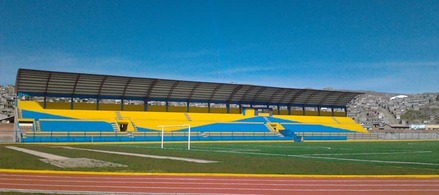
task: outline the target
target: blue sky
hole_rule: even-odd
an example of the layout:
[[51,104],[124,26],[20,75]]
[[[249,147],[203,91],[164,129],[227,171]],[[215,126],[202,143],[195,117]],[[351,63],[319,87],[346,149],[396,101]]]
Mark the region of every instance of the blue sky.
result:
[[207,0],[193,1],[178,0],[134,1],[40,1],[0,0],[0,84],[14,84],[17,68],[23,68],[132,76],[248,84],[283,87],[320,89],[325,88],[403,93],[439,92],[439,1],[406,1],[402,0],[370,1],[289,1],[257,0],[212,1]]

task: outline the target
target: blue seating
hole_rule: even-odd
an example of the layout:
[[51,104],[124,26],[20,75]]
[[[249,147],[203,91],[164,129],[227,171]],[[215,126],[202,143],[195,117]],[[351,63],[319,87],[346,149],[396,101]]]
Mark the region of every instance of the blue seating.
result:
[[268,122],[263,118],[265,117],[251,117],[253,118],[249,118],[236,121],[237,122],[261,122],[263,123]]
[[303,124],[281,124],[285,127],[283,128],[290,130],[294,132],[351,132],[353,131],[339,129],[337,128],[330,127],[321,125]]
[[34,120],[47,119],[70,119],[70,118],[62,116],[55,115],[42,113],[38,112],[30,111],[26,110],[22,110],[22,118],[33,118]]
[[[104,134],[87,135],[87,132],[82,135],[57,135],[53,134],[41,136],[36,133],[34,134],[30,133],[25,136],[21,138],[21,141],[26,143],[37,142],[116,142],[147,141],[160,141],[161,139],[160,134],[154,135],[148,135],[144,134],[136,135],[131,136],[126,134],[121,134],[115,133],[114,135]],[[213,133],[212,135],[208,133],[200,133],[191,136],[191,141],[209,141],[248,140],[291,140],[291,137],[283,137],[275,135],[271,133],[255,133],[255,135],[238,133],[230,135],[221,135],[217,133]],[[164,137],[165,141],[187,141],[187,135],[181,134],[182,133]]]
[[191,131],[206,132],[269,132],[269,131],[266,126],[262,123],[258,124],[251,123],[245,124],[247,123],[214,123],[216,124],[212,124],[196,127],[191,128]]
[[106,122],[98,121],[90,121],[68,120],[63,120],[61,121],[40,121],[40,127],[41,131],[45,131],[50,132],[48,131],[61,132],[82,132],[86,131],[103,132],[110,132],[114,131],[114,130],[111,124]]
[[295,121],[282,119],[274,117],[267,117],[270,122],[285,123],[298,123]]

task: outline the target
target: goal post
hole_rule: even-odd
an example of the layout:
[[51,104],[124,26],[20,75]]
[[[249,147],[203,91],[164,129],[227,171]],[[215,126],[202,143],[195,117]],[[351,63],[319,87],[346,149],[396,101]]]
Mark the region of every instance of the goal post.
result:
[[188,139],[187,144],[188,142],[187,149],[190,150],[191,146],[191,128],[190,124],[183,124],[181,125],[159,125],[158,128],[161,128],[161,147],[163,150],[164,146],[164,131],[166,127],[187,127],[188,129]]

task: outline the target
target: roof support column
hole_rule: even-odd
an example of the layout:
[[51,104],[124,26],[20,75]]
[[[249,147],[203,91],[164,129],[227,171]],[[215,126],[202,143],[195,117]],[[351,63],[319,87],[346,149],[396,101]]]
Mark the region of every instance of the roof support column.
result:
[[239,110],[240,114],[242,114],[242,104],[239,104],[239,108],[240,112]]
[[318,116],[321,116],[320,111],[321,111],[321,107],[319,105],[317,108]]
[[302,115],[305,116],[305,106],[302,106]]
[[100,98],[98,96],[96,103],[96,110],[99,110],[99,106]]
[[186,111],[189,112],[190,112],[190,102],[189,101],[185,103],[187,103],[187,106]]
[[211,103],[208,103],[208,112],[209,114],[211,112],[211,108],[210,110],[211,106]]
[[170,102],[166,101],[165,109],[167,109],[164,111],[168,112],[169,107],[169,103]]
[[334,107],[331,107],[331,116],[335,116],[334,111]]
[[144,101],[144,111],[148,111],[148,101],[146,98]]
[[122,97],[121,102],[121,111],[125,110],[124,109],[124,99]]
[[288,111],[288,115],[291,115],[291,106],[289,104],[287,107]]
[[276,114],[280,115],[280,104],[278,104],[277,107],[278,113]]
[[73,110],[74,106],[74,101],[72,96],[70,100],[71,101],[70,104],[70,109]]
[[345,113],[345,117],[347,117],[347,107],[345,105],[343,108]]
[[47,105],[47,99],[45,95],[44,97],[43,108],[46,109]]
[[226,103],[226,112],[229,113],[230,113],[230,103]]

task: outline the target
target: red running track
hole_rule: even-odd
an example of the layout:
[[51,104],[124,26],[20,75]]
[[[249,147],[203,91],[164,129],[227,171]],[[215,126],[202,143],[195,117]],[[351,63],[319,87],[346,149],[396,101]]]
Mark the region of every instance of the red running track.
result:
[[367,177],[363,178],[359,177],[350,178],[306,177],[256,177],[234,176],[159,176],[155,175],[147,176],[134,176],[91,174],[71,174],[49,173],[20,173],[0,172],[0,192],[21,192],[28,193],[32,192],[66,194],[132,194],[235,194],[283,194],[306,194],[310,195],[333,194],[345,195],[352,194],[358,195],[365,194],[373,194],[381,195],[396,194],[400,195],[407,194],[415,195],[434,194],[439,194],[439,178],[373,178]]

